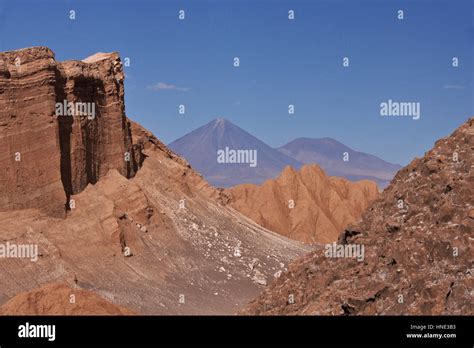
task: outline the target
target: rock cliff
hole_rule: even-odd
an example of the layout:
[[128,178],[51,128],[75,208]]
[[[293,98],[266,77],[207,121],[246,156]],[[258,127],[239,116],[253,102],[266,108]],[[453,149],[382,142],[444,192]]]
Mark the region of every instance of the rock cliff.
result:
[[6,170],[0,178],[0,210],[11,210],[29,208],[40,208],[52,216],[62,216],[69,207],[69,197],[81,191],[90,183],[94,184],[112,168],[128,178],[133,177],[137,169],[132,147],[130,127],[124,112],[124,76],[120,59],[117,53],[94,55],[82,61],[57,62],[52,51],[45,47],[34,47],[0,54],[0,165]]

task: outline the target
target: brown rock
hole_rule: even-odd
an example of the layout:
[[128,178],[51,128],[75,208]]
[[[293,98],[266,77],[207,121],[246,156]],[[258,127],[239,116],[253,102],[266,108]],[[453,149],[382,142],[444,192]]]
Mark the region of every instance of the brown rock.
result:
[[21,209],[29,207],[41,207],[57,215],[64,214],[65,209],[66,197],[61,180],[60,166],[61,156],[58,143],[58,126],[53,117],[55,111],[56,93],[56,65],[53,52],[43,47],[0,53],[0,166],[5,169],[0,177],[0,209]]
[[316,165],[304,165],[299,172],[288,166],[276,180],[269,180],[259,186],[251,184],[239,185],[228,190],[232,197],[230,205],[262,226],[290,238],[307,243],[326,243],[336,241],[339,234],[346,226],[357,221],[367,207],[378,195],[377,183],[366,180],[352,182],[343,178],[326,176],[323,170]]
[[[117,53],[95,55],[83,61],[56,62],[52,51],[45,47],[34,47],[0,54],[0,165],[6,169],[0,180],[0,210],[10,209],[39,208],[53,216],[64,216],[70,195],[81,192],[89,183],[95,183],[111,169],[116,169],[125,177],[133,177],[138,167],[134,161],[124,161],[126,152],[132,152],[130,129],[124,113],[124,94],[122,65]],[[90,119],[78,109],[75,116],[57,115],[57,104],[77,103],[87,103],[94,115],[90,114]]]
[[132,311],[112,303],[93,292],[88,290],[72,288],[65,283],[52,283],[42,286],[41,288],[18,294],[0,307],[0,315],[130,315],[137,314]]

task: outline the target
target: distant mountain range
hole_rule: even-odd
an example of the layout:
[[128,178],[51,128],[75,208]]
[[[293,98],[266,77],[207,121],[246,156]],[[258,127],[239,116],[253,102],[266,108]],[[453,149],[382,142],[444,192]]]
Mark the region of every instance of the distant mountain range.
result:
[[354,181],[364,179],[369,179],[377,182],[380,187],[384,187],[388,185],[393,176],[403,167],[399,165],[387,162],[376,156],[362,152],[356,151],[336,140],[331,138],[298,138],[277,149],[282,153],[302,163],[316,163],[325,170],[328,175],[344,177]]
[[[223,118],[218,118],[204,125],[176,140],[168,145],[173,151],[182,156],[214,186],[229,187],[245,183],[261,184],[266,180],[277,177],[284,168],[289,165],[296,169],[300,168],[305,164],[315,163],[325,170],[328,175],[345,177],[350,180],[370,179],[375,181],[381,187],[386,187],[401,165],[389,163],[373,155],[356,151],[341,143],[336,140],[329,138],[314,139],[308,138],[298,138],[277,149],[271,147],[233,123]],[[256,163],[252,163],[252,155],[256,151]]]

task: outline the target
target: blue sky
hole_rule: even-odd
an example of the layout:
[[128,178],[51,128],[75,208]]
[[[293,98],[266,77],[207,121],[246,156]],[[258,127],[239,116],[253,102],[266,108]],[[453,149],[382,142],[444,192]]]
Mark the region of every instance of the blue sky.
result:
[[[473,48],[474,32],[472,0],[409,0],[338,1],[302,0],[281,1],[259,0],[148,0],[7,1],[0,0],[0,51],[40,45],[48,46],[55,52],[57,60],[82,59],[96,52],[119,51],[122,57],[131,57],[131,66],[126,68],[126,114],[152,131],[164,142],[168,143],[216,117],[225,117],[272,146],[280,146],[297,137],[333,137],[355,149],[375,154],[389,161],[406,164],[415,156],[421,156],[439,138],[447,135],[474,113],[473,96]],[[380,103],[389,100],[421,103],[421,118],[417,121],[404,117],[383,118],[379,115]],[[350,68],[342,68],[342,57],[350,57]],[[295,9],[295,21],[288,21],[288,9]],[[452,57],[459,57],[459,68],[451,67]],[[179,104],[186,105],[186,115],[178,115]],[[177,19],[180,8],[186,11],[185,21]],[[288,104],[295,104],[295,115],[288,115]],[[240,57],[240,68],[233,67],[233,57]],[[404,10],[404,21],[397,20],[398,9]],[[69,20],[69,10],[76,10],[76,20]]]

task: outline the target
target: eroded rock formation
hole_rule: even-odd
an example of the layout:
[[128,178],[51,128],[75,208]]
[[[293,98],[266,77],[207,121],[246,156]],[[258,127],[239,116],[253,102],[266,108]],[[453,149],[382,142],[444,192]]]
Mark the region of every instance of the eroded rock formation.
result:
[[249,184],[238,185],[228,190],[232,197],[231,204],[234,208],[262,226],[290,238],[307,243],[326,243],[335,241],[342,230],[349,224],[356,222],[372,200],[378,196],[378,189],[375,182],[365,180],[354,182],[338,177],[328,177],[321,168],[316,165],[304,165],[299,172],[288,166],[275,180],[268,180],[260,186]]
[[[124,112],[124,76],[120,59],[117,53],[94,55],[82,61],[55,62],[53,51],[45,47],[34,47],[0,54],[0,165],[6,170],[0,178],[0,210],[10,209],[39,208],[51,215],[63,217],[70,196],[81,191],[90,183],[94,184],[111,169],[115,169],[129,179],[136,173],[137,166],[132,155],[128,161],[126,153],[132,153],[130,128]],[[75,115],[68,115],[65,107],[60,114],[56,105],[70,105],[78,106],[80,102],[93,109],[94,113],[82,114],[74,107]]]

